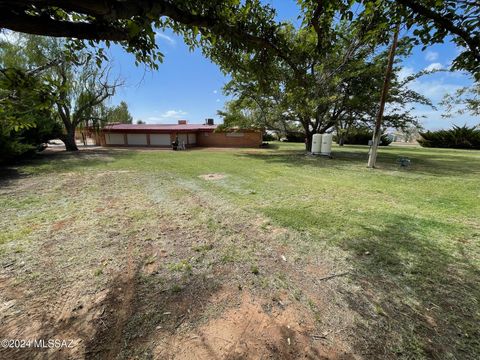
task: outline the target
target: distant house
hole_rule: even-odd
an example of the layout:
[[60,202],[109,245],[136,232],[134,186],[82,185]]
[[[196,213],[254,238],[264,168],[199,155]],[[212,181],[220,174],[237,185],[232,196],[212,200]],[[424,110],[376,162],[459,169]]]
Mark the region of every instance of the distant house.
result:
[[192,147],[196,146],[205,147],[259,147],[262,142],[262,131],[256,130],[214,131],[218,128],[211,120],[204,124],[188,124],[186,120],[179,120],[177,124],[113,124],[105,126],[100,135],[100,144],[104,146],[121,146],[144,147],[171,147],[173,141],[178,141],[178,145],[185,145],[185,147]]

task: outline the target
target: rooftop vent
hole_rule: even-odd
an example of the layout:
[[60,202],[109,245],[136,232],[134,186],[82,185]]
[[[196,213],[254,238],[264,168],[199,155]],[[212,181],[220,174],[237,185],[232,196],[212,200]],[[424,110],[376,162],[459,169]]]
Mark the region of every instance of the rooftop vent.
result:
[[212,118],[207,118],[206,121],[206,125],[214,125],[214,119]]
[[178,124],[181,125],[186,125],[187,124],[187,120],[178,120]]

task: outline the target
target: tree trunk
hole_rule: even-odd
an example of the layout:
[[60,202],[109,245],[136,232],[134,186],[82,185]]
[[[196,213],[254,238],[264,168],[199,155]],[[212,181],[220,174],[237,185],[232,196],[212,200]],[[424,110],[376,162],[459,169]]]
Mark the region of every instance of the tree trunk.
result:
[[340,146],[344,146],[345,138],[344,140],[344,135],[340,135],[338,139],[338,145]]
[[311,152],[313,139],[313,133],[312,133],[309,131],[306,132],[305,144],[306,150],[307,152]]
[[394,34],[393,41],[392,45],[390,49],[386,73],[382,90],[379,109],[377,115],[373,136],[373,143],[370,152],[367,166],[370,168],[374,168],[376,163],[377,153],[380,140],[382,134],[381,131],[384,109],[388,94],[391,75],[393,70],[393,66],[396,48],[398,43],[398,39],[400,24],[397,24]]
[[67,130],[66,128],[67,132],[61,140],[65,143],[66,151],[78,151],[78,148],[76,144],[75,137],[75,127],[68,127]]

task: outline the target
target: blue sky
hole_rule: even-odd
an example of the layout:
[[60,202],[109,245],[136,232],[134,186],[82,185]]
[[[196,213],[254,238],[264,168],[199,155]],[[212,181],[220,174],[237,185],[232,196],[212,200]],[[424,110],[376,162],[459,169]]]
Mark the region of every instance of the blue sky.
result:
[[[114,45],[109,51],[115,70],[125,82],[125,86],[117,92],[111,103],[116,104],[123,100],[127,102],[135,120],[140,119],[149,123],[172,123],[180,119],[187,119],[192,123],[202,123],[205,118],[212,117],[219,121],[217,110],[221,109],[228,98],[223,95],[221,90],[227,78],[218,67],[203,56],[200,50],[190,51],[181,38],[167,31],[157,37],[160,49],[165,55],[164,61],[156,72],[142,66],[136,67],[132,56]],[[431,46],[423,52],[420,47],[415,49],[411,57],[405,59],[402,65],[402,75],[406,76],[426,68],[448,68],[449,64],[459,51],[453,44],[447,43]],[[444,95],[471,83],[467,75],[461,73],[440,72],[420,78],[411,84],[412,88],[427,96],[436,104],[442,99]],[[472,125],[480,123],[480,119],[466,115],[445,119],[441,117],[442,109],[434,110],[428,107],[416,106],[415,114],[425,116],[421,123],[428,129],[446,128],[455,123],[461,125],[465,123]],[[270,1],[278,11],[278,20],[283,21],[288,20],[298,23],[298,9],[294,0],[286,1]]]

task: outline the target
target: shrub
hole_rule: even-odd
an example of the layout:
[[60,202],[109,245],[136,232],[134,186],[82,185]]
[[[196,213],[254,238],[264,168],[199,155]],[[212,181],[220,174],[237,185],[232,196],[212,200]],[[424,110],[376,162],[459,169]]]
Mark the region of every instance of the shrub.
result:
[[304,143],[305,141],[305,134],[302,132],[295,132],[291,131],[293,132],[288,132],[286,135],[287,141],[290,142]]
[[263,141],[275,141],[276,139],[276,138],[273,134],[269,133],[264,133],[263,136]]
[[447,130],[429,131],[420,133],[421,137],[418,141],[422,147],[446,148],[467,149],[480,149],[480,129],[477,127],[468,127],[465,125],[461,127],[454,125],[452,129]]
[[[369,141],[372,140],[373,134],[372,130],[366,129],[353,129],[349,134],[344,137],[344,144],[361,145],[368,145]],[[393,140],[390,136],[385,134],[381,136],[381,141],[380,146],[387,146],[391,144]]]
[[60,137],[62,133],[62,126],[54,120],[49,118],[44,118],[36,121],[35,127],[16,131],[9,129],[5,129],[0,125],[0,163],[10,163],[16,160],[34,155],[36,151],[40,151],[44,149],[44,144],[53,139]]

